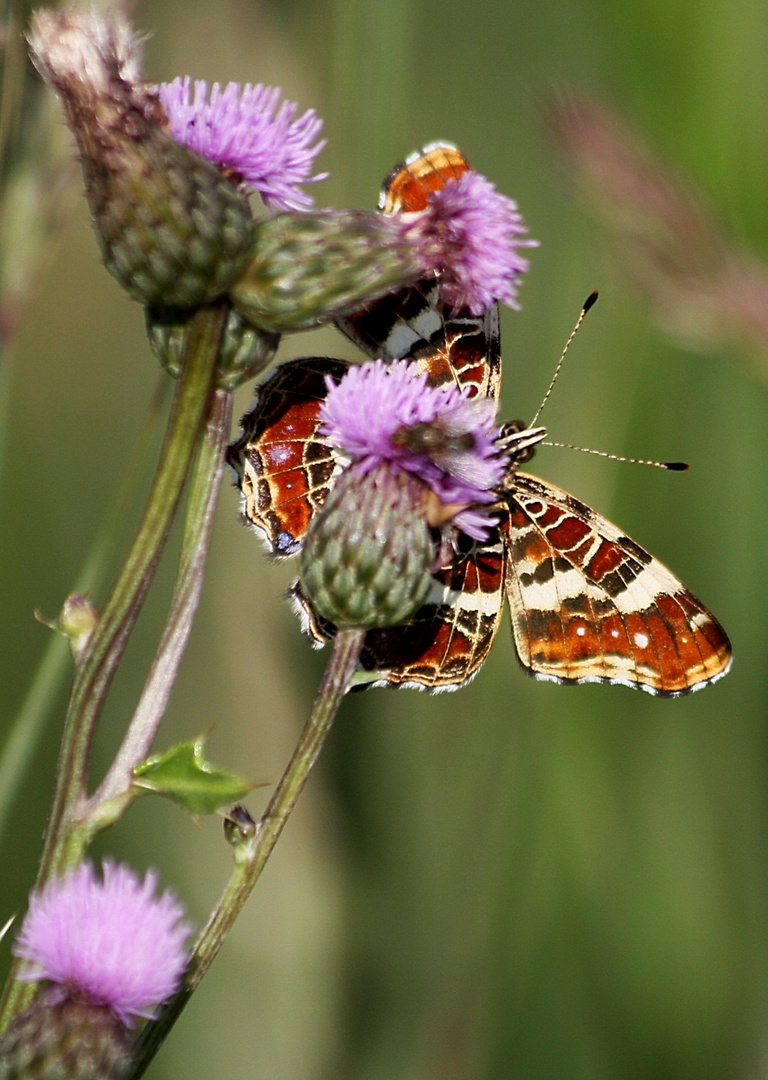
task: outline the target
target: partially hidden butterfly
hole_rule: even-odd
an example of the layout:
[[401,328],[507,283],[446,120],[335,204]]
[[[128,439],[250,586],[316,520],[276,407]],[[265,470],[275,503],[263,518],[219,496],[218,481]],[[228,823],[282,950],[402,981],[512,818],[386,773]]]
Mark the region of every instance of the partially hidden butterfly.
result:
[[[725,632],[708,609],[647,551],[587,505],[553,485],[519,470],[545,432],[516,424],[503,428],[510,466],[492,511],[499,523],[487,542],[477,543],[459,533],[456,547],[436,573],[426,603],[405,625],[367,632],[355,686],[404,686],[438,691],[459,688],[476,674],[488,654],[501,622],[505,595],[509,604],[517,656],[525,671],[537,678],[563,683],[617,683],[665,696],[679,696],[711,683],[728,671],[732,653]],[[320,408],[326,394],[326,375],[337,383],[349,366],[343,361],[313,356],[282,365],[259,389],[253,410],[242,419],[242,433],[228,453],[243,494],[245,518],[262,533],[275,557],[293,556],[299,549],[313,514],[322,504],[341,466],[333,447],[318,433]],[[436,384],[453,381],[469,395],[497,396],[501,374],[497,307],[480,317],[447,309],[441,301],[437,275],[371,304],[338,324],[370,356],[411,359]],[[386,178],[379,206],[384,213],[422,210],[431,194],[470,167],[452,145],[439,142],[411,156]],[[318,618],[296,585],[294,596],[305,626],[316,644],[326,643],[335,628]]]

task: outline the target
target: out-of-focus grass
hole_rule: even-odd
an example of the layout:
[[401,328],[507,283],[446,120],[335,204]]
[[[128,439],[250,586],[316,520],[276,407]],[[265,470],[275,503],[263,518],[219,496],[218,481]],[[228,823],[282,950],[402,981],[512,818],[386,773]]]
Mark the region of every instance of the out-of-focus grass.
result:
[[[766,786],[768,418],[764,388],[735,347],[686,351],[660,331],[642,293],[605,256],[610,239],[578,198],[538,119],[553,89],[574,85],[599,94],[637,127],[649,148],[703,193],[725,232],[758,259],[768,259],[766,216],[768,67],[760,6],[743,0],[727,9],[686,0],[623,8],[606,0],[469,4],[458,0],[304,0],[206,5],[167,0],[141,7],[138,24],[156,33],[149,45],[150,75],[270,81],[326,117],[328,180],[315,193],[327,204],[373,205],[382,176],[407,152],[434,138],[450,138],[505,192],[515,196],[540,247],[522,291],[523,312],[504,315],[504,416],[532,416],[580,305],[592,287],[602,291],[544,416],[554,438],[640,456],[689,460],[692,472],[679,476],[543,449],[531,468],[593,504],[662,558],[716,611],[734,640],[735,668],[720,684],[686,700],[662,701],[620,688],[537,685],[519,673],[506,626],[476,683],[455,696],[370,691],[345,705],[320,766],[239,928],[150,1074],[158,1078],[464,1078],[604,1080],[758,1077],[766,1071]],[[58,611],[138,431],[155,378],[138,311],[101,270],[81,206],[19,336],[0,539],[4,582],[3,716],[17,703],[46,637],[31,611]],[[223,493],[203,607],[162,742],[213,727],[210,753],[261,780],[276,780],[318,681],[322,660],[304,645],[280,596],[291,570],[266,563],[257,541],[237,524],[237,498]],[[228,854],[215,821],[197,828],[171,808],[145,798],[102,846],[143,865],[158,864],[202,920],[226,873]],[[14,820],[14,874],[0,881],[3,911],[21,906],[41,828],[54,748],[48,747]],[[160,627],[169,581],[167,574],[143,621],[110,705],[101,758],[116,742]],[[353,352],[336,334],[287,340],[283,355]]]

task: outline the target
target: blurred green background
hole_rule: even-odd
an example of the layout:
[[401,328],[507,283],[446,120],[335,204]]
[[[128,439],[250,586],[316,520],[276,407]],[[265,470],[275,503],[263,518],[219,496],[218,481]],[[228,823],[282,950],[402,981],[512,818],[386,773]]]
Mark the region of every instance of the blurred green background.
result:
[[[768,1076],[768,660],[768,496],[768,342],[723,348],[714,329],[693,351],[659,326],[654,308],[619,266],[628,262],[568,182],[572,169],[544,134],[540,115],[552,92],[575,86],[610,102],[679,175],[690,178],[735,246],[768,261],[768,10],[755,0],[653,0],[638,6],[606,0],[261,0],[148,0],[135,9],[135,25],[148,32],[147,76],[270,82],[326,119],[328,180],[313,191],[321,204],[373,206],[382,176],[409,151],[438,137],[456,141],[476,167],[518,200],[532,235],[541,241],[522,291],[523,311],[503,314],[504,417],[532,417],[581,303],[594,287],[602,291],[544,415],[553,438],[631,455],[691,461],[689,474],[670,474],[554,449],[541,449],[532,469],[593,504],[666,562],[714,609],[733,639],[735,663],[727,679],[691,698],[666,702],[616,686],[567,688],[531,682],[519,671],[507,627],[473,686],[453,696],[371,691],[345,703],[317,771],[240,923],[149,1073],[155,1080],[322,1080],[549,1080],[755,1080]],[[18,330],[5,370],[6,428],[1,485],[0,551],[3,622],[1,732],[11,724],[49,635],[32,614],[56,615],[126,467],[159,377],[144,340],[142,315],[100,266],[83,199],[78,195]],[[309,651],[282,596],[292,569],[267,563],[256,539],[239,524],[237,495],[227,487],[222,497],[200,615],[160,742],[210,732],[210,756],[268,784],[276,782],[319,681],[324,657]],[[227,877],[230,857],[217,818],[195,823],[161,800],[143,799],[98,847],[140,866],[158,865],[201,923]],[[22,908],[39,847],[65,700],[63,694],[3,839],[0,920]],[[172,580],[171,550],[111,697],[96,767],[101,771],[132,708],[160,630]],[[337,333],[329,331],[284,341],[282,355],[355,355]],[[255,815],[264,807],[270,788],[259,788],[248,801]]]

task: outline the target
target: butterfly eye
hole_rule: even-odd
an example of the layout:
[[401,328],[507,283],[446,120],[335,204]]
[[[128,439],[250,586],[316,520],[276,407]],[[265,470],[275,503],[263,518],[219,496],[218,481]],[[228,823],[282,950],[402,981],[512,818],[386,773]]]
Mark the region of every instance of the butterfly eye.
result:
[[504,424],[501,429],[497,442],[498,449],[508,456],[511,469],[515,469],[519,466],[531,460],[534,455],[536,446],[545,437],[546,429],[529,427],[521,421],[512,421]]

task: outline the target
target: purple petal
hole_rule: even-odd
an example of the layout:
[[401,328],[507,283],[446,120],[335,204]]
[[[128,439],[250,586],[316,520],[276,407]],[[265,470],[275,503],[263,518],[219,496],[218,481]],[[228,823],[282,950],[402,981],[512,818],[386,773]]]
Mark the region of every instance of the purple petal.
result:
[[[351,368],[337,386],[328,380],[328,394],[321,411],[322,433],[354,460],[362,473],[387,460],[418,476],[434,490],[444,505],[488,504],[496,500],[493,491],[501,481],[506,467],[496,448],[496,404],[492,399],[470,400],[455,385],[431,387],[426,374],[404,359],[388,365],[379,360]],[[468,519],[467,534],[477,536],[477,513]],[[484,538],[491,523],[486,518]]]
[[446,302],[453,308],[466,308],[476,316],[498,301],[518,309],[517,290],[519,280],[528,268],[528,260],[519,253],[521,248],[537,246],[537,241],[524,238],[526,230],[515,201],[497,192],[493,184],[478,173],[470,171],[454,181],[450,181],[431,198],[429,208],[417,215],[405,215],[404,229],[420,246],[425,267],[442,273],[441,288]]

